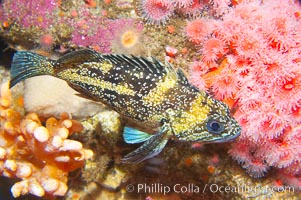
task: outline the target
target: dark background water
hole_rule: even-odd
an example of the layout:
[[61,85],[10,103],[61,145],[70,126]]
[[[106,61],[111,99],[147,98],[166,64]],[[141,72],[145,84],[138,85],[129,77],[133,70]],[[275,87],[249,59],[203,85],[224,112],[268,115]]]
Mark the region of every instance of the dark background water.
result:
[[0,37],[0,65],[2,65],[8,68],[10,65],[13,55],[15,51],[7,45],[4,39]]

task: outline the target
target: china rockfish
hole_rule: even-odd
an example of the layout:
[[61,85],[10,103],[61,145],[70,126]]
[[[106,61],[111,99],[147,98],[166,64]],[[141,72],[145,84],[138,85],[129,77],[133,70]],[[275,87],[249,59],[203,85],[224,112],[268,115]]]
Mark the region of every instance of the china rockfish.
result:
[[167,143],[169,139],[184,141],[221,142],[225,142],[233,139],[239,136],[241,132],[241,128],[237,121],[231,116],[228,106],[224,103],[213,98],[205,92],[198,89],[189,83],[181,69],[176,70],[169,64],[165,65],[153,58],[150,60],[143,57],[128,56],[124,55],[102,54],[87,49],[69,53],[57,60],[52,60],[34,53],[23,51],[17,52],[14,56],[11,69],[11,76],[10,87],[12,87],[20,81],[32,77],[42,75],[50,75],[64,80],[83,97],[102,102],[126,118],[142,126],[156,131],[156,134],[150,134],[140,130],[130,127],[125,127],[123,135],[126,143],[138,143],[145,142],[142,146],[125,156],[122,160],[124,162],[139,162],[152,157],[160,153]]

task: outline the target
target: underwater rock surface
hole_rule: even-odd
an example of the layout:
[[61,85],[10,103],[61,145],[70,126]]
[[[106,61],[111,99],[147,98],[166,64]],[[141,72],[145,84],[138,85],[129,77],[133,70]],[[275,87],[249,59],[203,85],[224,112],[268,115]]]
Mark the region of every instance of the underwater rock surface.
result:
[[68,111],[72,118],[79,119],[84,119],[92,116],[104,109],[104,105],[98,102],[94,102],[90,100],[77,96],[78,92],[77,92],[70,88],[66,82],[51,76],[41,76],[37,77],[33,77],[29,79],[24,82],[24,107],[26,112],[35,112],[40,116],[47,117],[52,116],[59,117],[62,112]]

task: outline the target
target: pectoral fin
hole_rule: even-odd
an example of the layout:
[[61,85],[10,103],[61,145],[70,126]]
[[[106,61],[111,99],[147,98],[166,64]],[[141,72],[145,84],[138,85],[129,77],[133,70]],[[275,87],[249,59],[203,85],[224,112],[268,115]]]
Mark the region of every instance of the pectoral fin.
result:
[[151,136],[144,144],[134,151],[128,154],[123,158],[120,160],[124,163],[138,163],[142,162],[142,161],[155,156],[159,154],[163,149],[167,143],[168,141],[167,133],[168,131],[166,124],[165,126],[162,126],[161,131],[156,134]]
[[123,134],[124,140],[127,143],[132,144],[144,142],[151,138],[154,135],[135,129],[136,128],[126,127],[125,126]]

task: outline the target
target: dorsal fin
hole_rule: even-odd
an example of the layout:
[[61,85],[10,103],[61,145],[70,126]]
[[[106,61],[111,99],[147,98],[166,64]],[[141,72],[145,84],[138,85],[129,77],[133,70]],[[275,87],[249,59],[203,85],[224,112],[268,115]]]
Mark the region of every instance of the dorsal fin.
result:
[[166,66],[156,59],[152,57],[151,60],[144,57],[130,56],[125,55],[121,54],[119,55],[109,54],[104,56],[108,59],[114,64],[117,65],[128,65],[126,66],[132,69],[138,69],[142,71],[146,71],[151,73],[154,74],[161,74],[159,75],[165,74],[169,71],[176,71],[169,65]]
[[93,50],[89,49],[83,49],[85,50],[74,51],[67,54],[57,60],[56,63],[60,65],[61,66],[73,66],[86,62],[99,62],[101,59],[100,54],[97,52]]
[[177,73],[178,78],[180,82],[184,85],[190,85],[188,80],[183,71],[181,68],[178,68]]
[[162,75],[167,73],[172,72],[176,73],[175,69],[168,63],[164,66],[160,61],[153,57],[152,56],[150,60],[145,57],[130,56],[121,54],[120,55],[116,54],[100,54],[94,50],[88,49],[81,50],[72,52],[65,55],[56,61],[56,66],[59,66],[60,70],[62,68],[75,67],[83,63],[88,62],[101,62],[104,60],[108,60],[116,66],[127,68],[132,70],[137,69],[135,70],[145,71],[154,74]]
[[185,74],[184,75],[184,71],[180,68],[178,68],[177,73],[178,78],[180,83],[184,85],[184,86],[188,86],[193,89],[197,92],[200,90],[195,86],[192,84],[190,84]]

